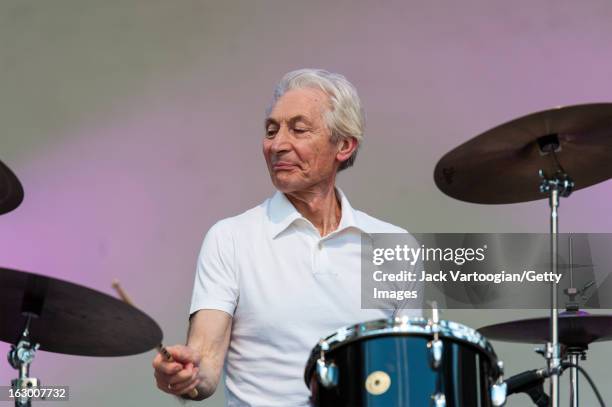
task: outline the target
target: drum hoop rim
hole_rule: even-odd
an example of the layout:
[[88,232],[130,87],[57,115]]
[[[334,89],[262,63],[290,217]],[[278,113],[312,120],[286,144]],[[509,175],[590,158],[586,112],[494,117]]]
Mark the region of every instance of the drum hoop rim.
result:
[[[374,335],[378,336],[385,333],[391,333],[395,334],[410,333],[426,335],[433,335],[432,326],[429,319],[422,317],[393,317],[389,318],[377,319],[342,327],[324,339],[330,347],[330,351],[341,344],[346,341],[364,338]],[[440,337],[450,339],[454,338],[472,344],[486,351],[497,357],[492,346],[485,336],[480,333],[476,330],[458,322],[447,320],[439,320],[439,333]],[[457,335],[458,331],[462,331],[468,335]],[[415,329],[414,326],[419,326],[419,329]],[[343,337],[343,339],[335,339],[338,337]],[[366,328],[365,332],[362,328]]]
[[[422,337],[433,337],[432,326],[427,318],[421,317],[393,317],[373,320],[343,327],[323,339],[330,346],[323,354],[331,352],[362,339],[374,338],[384,336],[400,336],[404,334],[411,334]],[[439,335],[441,339],[445,339],[472,347],[487,357],[496,380],[501,374],[497,364],[498,358],[490,342],[478,331],[463,324],[447,320],[439,320]],[[313,372],[314,363],[321,351],[319,342],[313,349],[305,370],[308,388],[309,384],[308,372]],[[459,330],[468,334],[466,335],[456,335]],[[344,338],[339,340],[338,336]],[[366,328],[365,332],[361,328]],[[418,325],[419,329],[414,328]]]

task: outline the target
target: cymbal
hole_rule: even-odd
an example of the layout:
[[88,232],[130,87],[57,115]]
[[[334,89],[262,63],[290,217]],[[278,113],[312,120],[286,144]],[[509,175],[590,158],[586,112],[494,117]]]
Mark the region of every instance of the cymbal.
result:
[[[559,313],[559,342],[566,346],[583,348],[594,342],[612,340],[612,315],[593,315],[580,311],[578,313],[570,312]],[[548,317],[512,321],[483,327],[477,330],[488,339],[495,339],[508,342],[529,343],[543,343],[549,340],[550,330]]]
[[[540,168],[549,177],[559,169],[555,157],[562,168],[575,182],[574,190],[588,187],[612,177],[612,103],[600,103],[560,107],[527,115],[498,126],[471,139],[444,155],[437,164],[434,171],[434,179],[438,188],[447,195],[462,201],[485,204],[505,204],[530,201],[546,198],[539,190],[541,180],[538,174]],[[555,153],[545,151],[552,146]]]
[[89,288],[58,279],[21,271],[0,268],[0,340],[14,344],[19,339],[27,318],[21,314],[23,309],[40,316],[31,320],[30,331],[31,340],[40,344],[40,349],[51,352],[87,356],[123,356],[141,353],[154,348],[162,339],[162,331],[155,321],[138,309],[115,298]]
[[0,215],[11,211],[19,206],[23,200],[24,192],[21,184],[16,176],[5,164],[0,161]]

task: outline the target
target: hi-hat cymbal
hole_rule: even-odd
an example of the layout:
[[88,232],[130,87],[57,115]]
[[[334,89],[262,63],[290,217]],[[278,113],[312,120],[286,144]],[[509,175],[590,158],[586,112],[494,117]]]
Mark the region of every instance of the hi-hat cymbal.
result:
[[17,342],[27,320],[21,313],[26,310],[40,315],[32,319],[30,327],[30,338],[34,342],[40,343],[41,350],[59,353],[86,356],[122,356],[141,353],[151,349],[161,343],[162,333],[155,321],[138,309],[106,294],[72,283],[53,278],[15,270],[0,268],[0,340],[14,344]]
[[[587,187],[612,177],[612,103],[600,103],[560,107],[527,115],[503,124],[473,138],[444,155],[437,164],[434,173],[434,180],[439,189],[451,197],[468,202],[486,204],[505,204],[529,201],[546,198],[539,190],[540,180],[538,170],[542,169],[547,176],[553,175],[560,167],[575,181],[575,190]],[[556,153],[545,152],[552,146]]]
[[[584,312],[572,313],[573,312],[559,314],[559,342],[566,346],[583,348],[594,342],[612,340],[612,315],[592,315]],[[549,317],[526,319],[491,325],[477,330],[489,339],[494,339],[503,341],[535,344],[549,342],[550,330],[550,321]]]
[[21,184],[16,176],[5,164],[0,161],[0,215],[9,212],[18,207],[23,200],[24,192]]

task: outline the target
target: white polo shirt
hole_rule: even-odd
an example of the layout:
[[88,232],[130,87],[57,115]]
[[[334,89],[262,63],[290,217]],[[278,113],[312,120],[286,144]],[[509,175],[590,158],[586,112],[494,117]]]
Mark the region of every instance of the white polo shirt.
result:
[[[342,192],[337,189],[341,199],[341,221],[337,230],[322,238],[316,228],[296,210],[284,194],[278,192],[260,205],[237,216],[221,220],[210,229],[204,240],[198,261],[190,313],[203,309],[221,310],[233,316],[231,337],[225,365],[227,406],[279,407],[308,406],[309,392],[303,379],[305,365],[311,351],[320,338],[330,335],[343,326],[392,316],[394,310],[369,310],[360,308],[360,275],[361,233],[407,233],[402,229],[353,209]],[[404,310],[401,315],[420,316],[421,310]]]

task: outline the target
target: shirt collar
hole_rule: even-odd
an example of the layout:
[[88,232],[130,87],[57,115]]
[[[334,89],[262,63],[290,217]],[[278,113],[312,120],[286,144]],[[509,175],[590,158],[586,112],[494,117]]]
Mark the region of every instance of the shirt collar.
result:
[[[292,223],[299,219],[305,219],[282,192],[277,191],[270,200],[267,213],[270,223],[270,228],[273,240],[282,232],[288,228]],[[328,235],[329,236],[336,234],[348,228],[355,228],[365,233],[371,233],[366,226],[358,222],[356,214],[345,194],[340,189],[336,187],[336,192],[340,198],[341,206],[341,220],[337,229]]]

